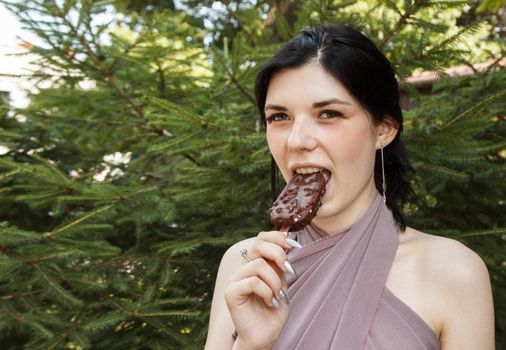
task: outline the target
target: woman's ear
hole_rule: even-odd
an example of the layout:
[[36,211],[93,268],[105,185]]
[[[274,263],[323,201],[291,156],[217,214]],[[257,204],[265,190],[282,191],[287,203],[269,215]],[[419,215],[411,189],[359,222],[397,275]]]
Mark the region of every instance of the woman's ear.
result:
[[387,116],[376,128],[377,134],[377,141],[376,148],[379,149],[382,147],[386,147],[389,143],[393,141],[393,140],[397,134],[398,130],[397,122],[390,117]]

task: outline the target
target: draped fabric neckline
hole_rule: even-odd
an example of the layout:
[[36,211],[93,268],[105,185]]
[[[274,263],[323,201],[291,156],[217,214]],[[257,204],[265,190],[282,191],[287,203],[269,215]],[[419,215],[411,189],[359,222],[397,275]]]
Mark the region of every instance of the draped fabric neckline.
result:
[[381,196],[378,193],[372,204],[362,216],[351,226],[337,233],[330,235],[311,224],[302,230],[289,233],[289,237],[298,241],[303,247],[289,252],[288,258],[297,272],[297,278],[287,274],[288,292],[291,301],[288,319],[273,348],[274,350],[339,349],[418,349],[435,350],[439,349],[439,342],[436,335],[421,317],[386,288],[386,281],[397,250],[399,229],[394,220],[391,212],[384,204]]

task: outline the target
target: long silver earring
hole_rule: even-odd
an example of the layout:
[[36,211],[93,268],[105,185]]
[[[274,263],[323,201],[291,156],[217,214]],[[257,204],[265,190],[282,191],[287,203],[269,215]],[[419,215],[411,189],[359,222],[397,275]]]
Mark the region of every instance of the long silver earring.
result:
[[387,187],[385,175],[384,162],[383,145],[384,144],[380,143],[381,162],[382,172],[382,184],[383,200],[385,204],[386,202],[386,191]]

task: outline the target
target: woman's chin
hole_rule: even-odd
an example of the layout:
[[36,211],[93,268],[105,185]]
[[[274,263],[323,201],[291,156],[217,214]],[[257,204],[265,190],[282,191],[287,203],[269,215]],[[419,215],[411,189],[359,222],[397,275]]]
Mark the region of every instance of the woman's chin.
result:
[[319,221],[323,221],[327,219],[332,216],[330,208],[326,207],[325,204],[322,204],[322,205],[318,211],[317,214],[313,220],[316,224]]

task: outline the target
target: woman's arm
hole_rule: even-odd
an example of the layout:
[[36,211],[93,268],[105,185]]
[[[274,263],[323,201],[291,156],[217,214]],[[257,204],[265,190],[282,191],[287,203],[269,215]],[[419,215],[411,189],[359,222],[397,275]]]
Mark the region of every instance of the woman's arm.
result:
[[485,264],[479,256],[459,242],[448,239],[442,239],[431,253],[432,259],[432,268],[438,287],[438,293],[444,301],[441,316],[443,323],[440,339],[441,345],[441,350],[495,350],[494,327],[494,312],[491,286],[488,271]]
[[[288,315],[288,300],[285,274],[288,264],[286,250],[293,247],[286,240],[286,235],[279,231],[260,232],[256,237],[238,243],[227,250],[220,265],[212,303],[208,336],[205,349],[210,350],[218,349],[223,350],[231,349],[238,350],[263,350],[272,348],[283,327]],[[241,257],[241,249],[247,249],[247,259]],[[238,333],[237,339],[234,343],[232,335],[235,328]]]
[[237,243],[230,247],[225,253],[221,261],[217,276],[212,302],[208,332],[205,350],[215,350],[232,349],[234,341],[232,336],[235,327],[233,323],[225,301],[224,294],[229,278],[237,269],[241,265],[239,264],[240,250],[243,248],[247,248],[255,238],[251,238]]

